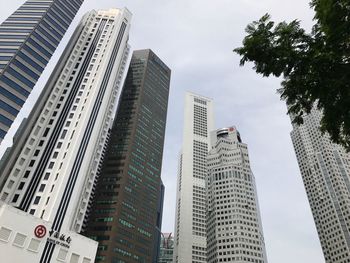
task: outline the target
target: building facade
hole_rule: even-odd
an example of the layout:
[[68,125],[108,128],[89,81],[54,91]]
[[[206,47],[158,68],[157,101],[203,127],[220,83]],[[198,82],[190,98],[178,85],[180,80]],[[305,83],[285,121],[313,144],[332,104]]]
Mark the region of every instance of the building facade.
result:
[[207,263],[226,262],[246,262],[267,263],[266,254],[256,188],[255,179],[250,167],[247,145],[241,141],[240,135],[235,127],[230,127],[211,132],[211,142],[212,148],[207,157],[207,165],[208,169],[206,195],[207,199]]
[[159,198],[158,199],[157,218],[157,222],[155,228],[154,235],[155,239],[153,244],[154,246],[153,251],[153,257],[152,262],[157,262],[160,257],[161,253],[161,248],[160,246],[162,238],[162,234],[161,229],[162,225],[163,211],[164,199],[165,191],[165,187],[162,181],[161,180],[161,185]]
[[184,122],[183,141],[183,145],[179,160],[177,187],[175,228],[174,243],[174,263],[206,263],[206,198],[205,193],[207,169],[206,166],[206,157],[210,147],[209,133],[214,129],[213,108],[213,104],[212,100],[199,95],[187,92],[185,96]]
[[159,251],[159,245],[160,237],[162,201],[161,172],[170,80],[170,69],[150,50],[139,50],[133,52],[131,61],[119,103],[115,121],[111,131],[106,154],[103,163],[96,190],[92,209],[89,218],[85,235],[99,241],[99,246],[96,262],[157,262],[156,258]]
[[34,86],[61,40],[84,0],[28,0],[20,7],[8,18],[0,25],[0,144],[7,132],[32,90]]
[[[30,218],[37,218],[43,221],[42,225],[46,225],[48,235],[42,236],[37,255],[41,262],[52,262],[62,259],[63,255],[73,257],[72,251],[61,247],[50,240],[51,235],[58,235],[64,233],[79,233],[83,226],[85,215],[89,208],[89,200],[93,191],[100,160],[103,154],[103,147],[108,137],[108,132],[111,126],[115,111],[117,97],[129,50],[127,43],[131,16],[130,12],[125,9],[111,9],[109,10],[93,11],[84,16],[81,22],[78,26],[61,58],[26,122],[2,169],[2,178],[4,182],[0,196],[2,201],[21,210]],[[0,250],[6,250],[6,246],[0,243]],[[97,246],[85,253],[94,252],[97,247]],[[9,230],[10,226],[2,225]]]
[[319,128],[320,121],[322,117],[322,113],[314,108],[309,115],[304,117],[304,123],[300,126],[293,124],[293,130],[291,135],[300,170],[320,240],[325,259],[327,263],[342,263],[349,262],[350,254],[350,154],[345,151],[342,147],[331,142],[327,134],[323,135]]
[[172,235],[172,233],[162,233],[160,245],[160,255],[158,261],[158,263],[172,263],[173,261],[173,256],[174,242],[174,238]]

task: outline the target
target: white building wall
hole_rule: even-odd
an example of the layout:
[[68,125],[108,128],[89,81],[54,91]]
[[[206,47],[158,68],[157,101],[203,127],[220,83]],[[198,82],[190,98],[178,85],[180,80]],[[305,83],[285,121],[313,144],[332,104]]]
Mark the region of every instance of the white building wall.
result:
[[[49,230],[51,229],[52,223],[28,214],[20,210],[1,202],[0,203],[0,246],[1,262],[11,263],[30,262],[39,262],[47,240],[50,239],[54,242],[58,242],[57,249],[54,253],[50,262],[86,263],[93,263],[95,257],[97,242],[71,231],[62,231],[59,235],[65,235],[65,240],[69,237],[70,241],[63,241],[58,238],[53,237],[53,233],[50,238]],[[46,229],[46,234],[42,236],[37,236],[35,233],[35,229],[39,226]]]
[[250,167],[247,145],[241,142],[240,136],[235,127],[230,127],[211,132],[212,148],[207,157],[208,172],[206,192],[207,198],[207,263],[226,262],[246,262],[267,263],[265,246],[255,183],[255,179]]
[[350,254],[350,154],[345,151],[342,147],[331,142],[327,134],[323,135],[318,127],[322,116],[321,112],[314,108],[309,115],[304,117],[304,124],[300,126],[293,124],[293,130],[291,133],[293,144],[306,191],[325,258],[327,263],[342,263],[349,262]]
[[[131,15],[127,9],[112,9],[100,11],[93,11],[84,17],[81,23],[81,29],[75,32],[76,41],[65,61],[65,65],[55,81],[48,84],[45,90],[52,89],[44,106],[37,116],[29,121],[33,128],[23,146],[19,156],[10,170],[7,181],[0,194],[1,200],[16,207],[36,217],[52,223],[52,228],[61,232],[73,231],[80,232],[93,188],[99,161],[102,155],[103,147],[113,120],[116,103],[129,49],[127,44]],[[57,129],[60,124],[61,128]]]
[[206,154],[210,148],[209,133],[214,128],[213,107],[212,100],[199,95],[187,92],[185,98],[184,120],[183,143],[182,151],[180,155],[179,166],[177,195],[175,233],[174,238],[175,242],[174,249],[174,262],[184,263],[193,262],[193,263],[206,262],[206,242],[205,219],[205,186],[206,164]]

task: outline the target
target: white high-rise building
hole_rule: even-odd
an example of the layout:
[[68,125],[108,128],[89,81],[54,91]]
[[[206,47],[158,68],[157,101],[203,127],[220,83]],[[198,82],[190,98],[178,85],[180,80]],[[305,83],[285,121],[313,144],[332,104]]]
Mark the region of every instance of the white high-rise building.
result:
[[207,263],[226,262],[244,262],[267,263],[266,254],[256,188],[255,179],[250,167],[247,145],[241,141],[240,135],[235,127],[230,127],[211,132],[211,149],[207,157],[207,163],[208,171],[206,192],[207,198]]
[[212,100],[192,93],[186,93],[185,100],[183,142],[183,147],[180,155],[178,177],[176,205],[176,213],[174,243],[174,263],[201,263],[206,262],[206,222],[205,218],[206,210],[205,187],[205,180],[207,172],[206,167],[206,157],[210,147],[209,133],[214,129],[213,110],[213,105]]
[[60,60],[16,140],[14,145],[1,170],[1,179],[2,183],[0,211],[0,245],[0,254],[9,258],[9,262],[93,262],[97,247],[97,243],[78,234],[83,226],[85,214],[89,208],[89,200],[93,191],[100,159],[104,151],[103,147],[108,136],[108,131],[112,124],[118,94],[129,50],[127,42],[131,16],[127,9],[111,9],[100,11],[93,11],[85,15],[72,37]]
[[304,124],[300,126],[293,124],[293,130],[291,135],[299,166],[313,215],[326,262],[329,263],[346,263],[350,262],[350,154],[345,151],[344,148],[331,142],[328,135],[322,135],[319,126],[322,117],[322,113],[314,108],[311,113],[304,117]]

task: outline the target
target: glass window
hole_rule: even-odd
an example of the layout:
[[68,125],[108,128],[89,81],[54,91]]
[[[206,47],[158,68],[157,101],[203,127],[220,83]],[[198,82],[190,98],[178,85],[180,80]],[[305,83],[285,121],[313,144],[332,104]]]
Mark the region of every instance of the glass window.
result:
[[11,56],[0,56],[0,60],[3,61],[8,61],[13,57]]
[[2,81],[7,84],[7,85],[21,94],[26,97],[27,97],[29,96],[29,92],[21,86],[7,77],[8,76],[3,75],[2,77]]
[[41,43],[45,45],[45,47],[46,47],[51,50],[52,54],[55,50],[55,47],[51,44],[45,39],[36,32],[33,32],[33,36],[38,40],[33,40],[35,41],[39,40]]
[[28,33],[32,32],[32,29],[26,29],[20,28],[22,29],[12,28],[0,28],[0,32],[17,32],[24,33]]
[[34,87],[35,84],[31,81],[25,77],[21,74],[18,73],[18,71],[16,71],[10,67],[6,70],[6,71],[26,85],[31,88]]
[[4,130],[0,129],[0,137],[3,138],[5,137],[6,133]]
[[18,190],[22,190],[24,188],[25,182],[21,182],[18,187]]
[[18,50],[14,48],[10,49],[12,48],[0,48],[0,53],[14,53]]
[[9,114],[10,112],[13,116],[17,116],[18,112],[18,110],[17,110],[11,106],[9,105],[5,102],[1,100],[0,101],[0,108],[8,112]]
[[[65,33],[65,29],[60,25],[53,19],[48,15],[47,15],[44,20],[44,21],[47,20],[47,22],[52,24],[55,28],[53,28],[57,30],[63,35]],[[53,12],[49,13],[47,14],[52,14]],[[50,29],[53,27],[49,27]]]
[[34,200],[33,204],[39,204],[40,200],[40,196],[36,196]]
[[64,139],[67,133],[67,130],[63,130],[61,137],[61,139]]
[[[43,20],[38,29],[40,35],[41,34],[42,34],[50,40],[53,44],[57,46],[58,44],[58,40],[56,39],[61,39],[62,37],[62,35],[58,32],[55,30],[50,30],[50,28],[53,28],[46,22],[44,21]],[[55,35],[56,37],[56,38],[51,35],[51,33]]]
[[[51,57],[51,53],[47,51],[47,50],[42,47],[36,42],[31,38],[29,40],[28,38],[28,43],[29,43],[33,46],[44,55],[49,58]],[[34,34],[39,40],[41,42],[50,49],[53,48],[51,49],[55,50],[54,47],[41,37],[39,34],[35,33]]]
[[1,114],[0,115],[0,122],[6,125],[7,126],[11,126],[12,122],[13,121],[9,119]]
[[30,173],[30,172],[31,171],[27,170],[24,175],[23,178],[28,178],[28,177]]
[[35,162],[35,160],[31,160],[29,164],[29,167],[33,167]]
[[41,184],[39,188],[39,192],[43,192],[45,188],[46,185],[45,184]]
[[54,162],[50,162],[49,167],[47,168],[52,169],[54,165]]
[[[42,72],[44,68],[42,67],[32,59],[30,58],[22,52],[19,52],[18,56],[31,66],[37,70],[38,72]],[[33,53],[33,56],[35,56],[37,55]],[[45,62],[44,64],[46,64]]]
[[[56,4],[52,9],[52,12],[49,14],[51,14],[57,19],[59,19],[55,17],[60,17],[60,19],[61,23],[66,27],[68,28],[69,24],[68,26],[69,21],[71,21],[71,19],[63,12],[61,10]],[[62,17],[64,20],[61,19]],[[67,21],[68,23],[64,22]],[[59,16],[57,15],[58,13],[59,15]]]
[[[40,53],[31,48],[29,45],[25,45],[24,47],[23,45],[23,50],[30,54],[33,57],[37,60],[41,62],[42,64],[46,65],[48,61],[48,59],[44,58]],[[24,55],[24,52],[23,53]]]
[[50,128],[46,128],[45,133],[44,131],[43,137],[46,137],[48,134],[50,130]]
[[44,180],[48,180],[50,176],[50,173],[47,172],[44,177]]
[[12,202],[17,202],[18,198],[19,198],[19,194],[15,194],[13,198]]

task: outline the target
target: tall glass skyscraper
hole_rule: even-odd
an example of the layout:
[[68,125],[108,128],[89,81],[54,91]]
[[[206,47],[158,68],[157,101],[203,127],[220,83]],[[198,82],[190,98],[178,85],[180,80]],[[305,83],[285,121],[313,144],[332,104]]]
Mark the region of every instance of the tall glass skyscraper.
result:
[[[89,208],[89,200],[93,192],[99,161],[103,154],[103,148],[108,137],[109,130],[112,126],[118,96],[129,50],[128,44],[131,15],[127,9],[112,9],[93,11],[83,17],[61,58],[37,101],[8,156],[2,168],[1,179],[5,180],[0,196],[0,226],[5,228],[4,232],[20,232],[24,236],[35,239],[37,253],[28,255],[29,248],[12,252],[21,258],[12,262],[39,262],[43,263],[61,261],[66,262],[90,262],[94,259],[97,243],[78,234],[83,226],[85,215]],[[9,255],[12,242],[9,238],[7,244],[0,242],[1,255]],[[8,215],[15,207],[18,215],[11,216],[11,221],[7,221]],[[11,209],[3,209],[3,204],[10,205]],[[23,225],[29,227],[20,229]],[[88,260],[82,260],[84,255]]]
[[311,113],[304,117],[304,124],[300,125],[293,124],[293,130],[291,133],[292,140],[304,184],[314,219],[324,255],[326,263],[344,263],[349,262],[350,256],[350,155],[344,148],[339,145],[332,143],[328,135],[322,135],[319,126],[322,117],[322,113],[314,107]]
[[0,144],[26,100],[58,45],[84,0],[27,0],[24,4],[0,25]]
[[86,236],[91,237],[100,243],[96,258],[96,262],[156,262],[159,251],[162,204],[162,189],[161,176],[162,160],[171,70],[150,50],[139,50],[133,52],[128,72],[119,103],[116,117],[110,137],[96,188],[93,206],[88,221]]

